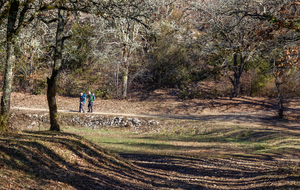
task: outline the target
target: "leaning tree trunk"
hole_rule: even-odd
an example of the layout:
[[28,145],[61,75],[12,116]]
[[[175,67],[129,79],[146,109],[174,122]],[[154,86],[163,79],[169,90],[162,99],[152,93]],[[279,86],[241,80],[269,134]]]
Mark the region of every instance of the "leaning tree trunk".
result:
[[6,131],[7,129],[8,124],[9,120],[10,104],[10,100],[12,88],[13,75],[14,59],[14,39],[15,29],[14,29],[16,22],[18,13],[19,5],[19,1],[12,1],[11,4],[8,17],[7,27],[6,46],[7,44],[6,51],[7,55],[6,60],[4,77],[3,92],[1,100],[0,130],[2,131]]
[[65,20],[63,15],[64,11],[60,9],[58,11],[58,20],[56,36],[56,44],[54,56],[54,62],[53,69],[51,77],[47,79],[48,88],[47,91],[47,99],[49,108],[50,120],[51,127],[50,128],[51,131],[60,131],[59,120],[57,109],[56,99],[55,99],[58,83],[59,75],[62,68],[62,61],[63,41],[63,32],[65,24]]

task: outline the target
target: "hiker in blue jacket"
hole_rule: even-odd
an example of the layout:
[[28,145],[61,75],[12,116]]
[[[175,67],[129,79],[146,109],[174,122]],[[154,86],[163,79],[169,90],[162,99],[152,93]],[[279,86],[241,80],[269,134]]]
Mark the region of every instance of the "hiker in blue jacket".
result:
[[82,93],[80,93],[80,98],[79,103],[80,101],[79,110],[80,114],[82,109],[83,113],[85,113],[84,108],[83,110],[83,106],[85,103],[86,99],[86,95]]

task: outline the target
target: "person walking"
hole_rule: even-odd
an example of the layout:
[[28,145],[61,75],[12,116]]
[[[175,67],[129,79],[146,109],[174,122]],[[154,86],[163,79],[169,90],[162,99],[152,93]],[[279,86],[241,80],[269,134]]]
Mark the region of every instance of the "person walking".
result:
[[88,102],[89,100],[88,107],[88,112],[92,113],[93,102],[94,100],[94,96],[95,95],[91,94],[90,90],[88,93]]
[[86,98],[85,94],[81,93],[80,94],[80,98],[79,103],[80,101],[79,110],[80,114],[82,109],[83,113],[85,113],[84,109],[83,108],[84,103],[85,105]]

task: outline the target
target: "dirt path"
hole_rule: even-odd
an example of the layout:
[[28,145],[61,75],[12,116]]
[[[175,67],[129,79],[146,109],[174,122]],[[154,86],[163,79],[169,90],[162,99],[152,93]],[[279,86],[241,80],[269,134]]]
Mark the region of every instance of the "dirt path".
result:
[[[258,114],[276,115],[277,101],[274,97],[273,99],[260,97],[241,97],[232,99],[224,97],[213,99],[196,99],[183,101],[177,97],[171,96],[166,92],[165,93],[158,91],[158,92],[144,100],[137,99],[121,100],[106,100],[98,99],[94,102],[93,111],[102,114],[112,114],[149,115],[153,116],[158,115],[183,115],[184,117],[194,115],[224,115],[228,114],[232,115],[241,114],[239,115],[255,114],[260,115]],[[11,104],[11,108],[21,108],[48,109],[48,107],[46,95],[35,95],[20,93],[12,93]],[[77,97],[70,97],[56,96],[57,105],[59,110],[72,110],[72,112],[77,112],[79,106]],[[286,115],[296,115],[300,116],[300,98],[295,98],[291,99],[285,99],[284,102],[285,111]],[[85,104],[85,109],[88,107]]]
[[[127,113],[107,112],[97,111],[92,113],[92,114],[103,115],[124,116],[133,117],[140,117],[159,118],[170,119],[191,120],[201,120],[208,121],[212,120],[227,121],[237,120],[238,121],[245,121],[250,120],[246,118],[251,118],[253,119],[249,119],[252,121],[256,119],[271,118],[275,117],[273,113],[268,111],[260,112],[252,111],[254,112],[248,112],[226,113],[217,113],[215,112],[211,114],[205,113],[200,115],[196,115],[174,114],[161,114],[157,115],[151,114],[141,114]],[[18,107],[13,107],[10,109],[14,110],[43,111],[47,111],[48,113],[48,109],[42,108],[19,107]],[[72,110],[58,110],[58,112],[69,113],[78,113],[78,111]]]

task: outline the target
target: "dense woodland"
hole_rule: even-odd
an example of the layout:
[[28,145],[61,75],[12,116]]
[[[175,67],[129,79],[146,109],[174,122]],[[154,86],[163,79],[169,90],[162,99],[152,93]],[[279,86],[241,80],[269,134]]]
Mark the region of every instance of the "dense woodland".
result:
[[[192,1],[174,0],[60,0],[0,0],[1,47],[1,82],[3,86],[1,104],[1,129],[6,130],[10,105],[10,93],[14,91],[38,94],[47,94],[51,120],[51,130],[59,130],[55,95],[76,96],[81,92],[93,91],[98,98],[110,99],[115,98],[126,98],[135,92],[144,93],[160,88],[176,88],[181,99],[210,98],[225,96],[236,97],[241,95],[278,97],[278,115],[283,118],[283,98],[299,96],[300,92],[299,49],[300,31],[299,18],[300,1],[292,0],[198,0]],[[204,91],[205,82],[213,82],[214,87]]]

